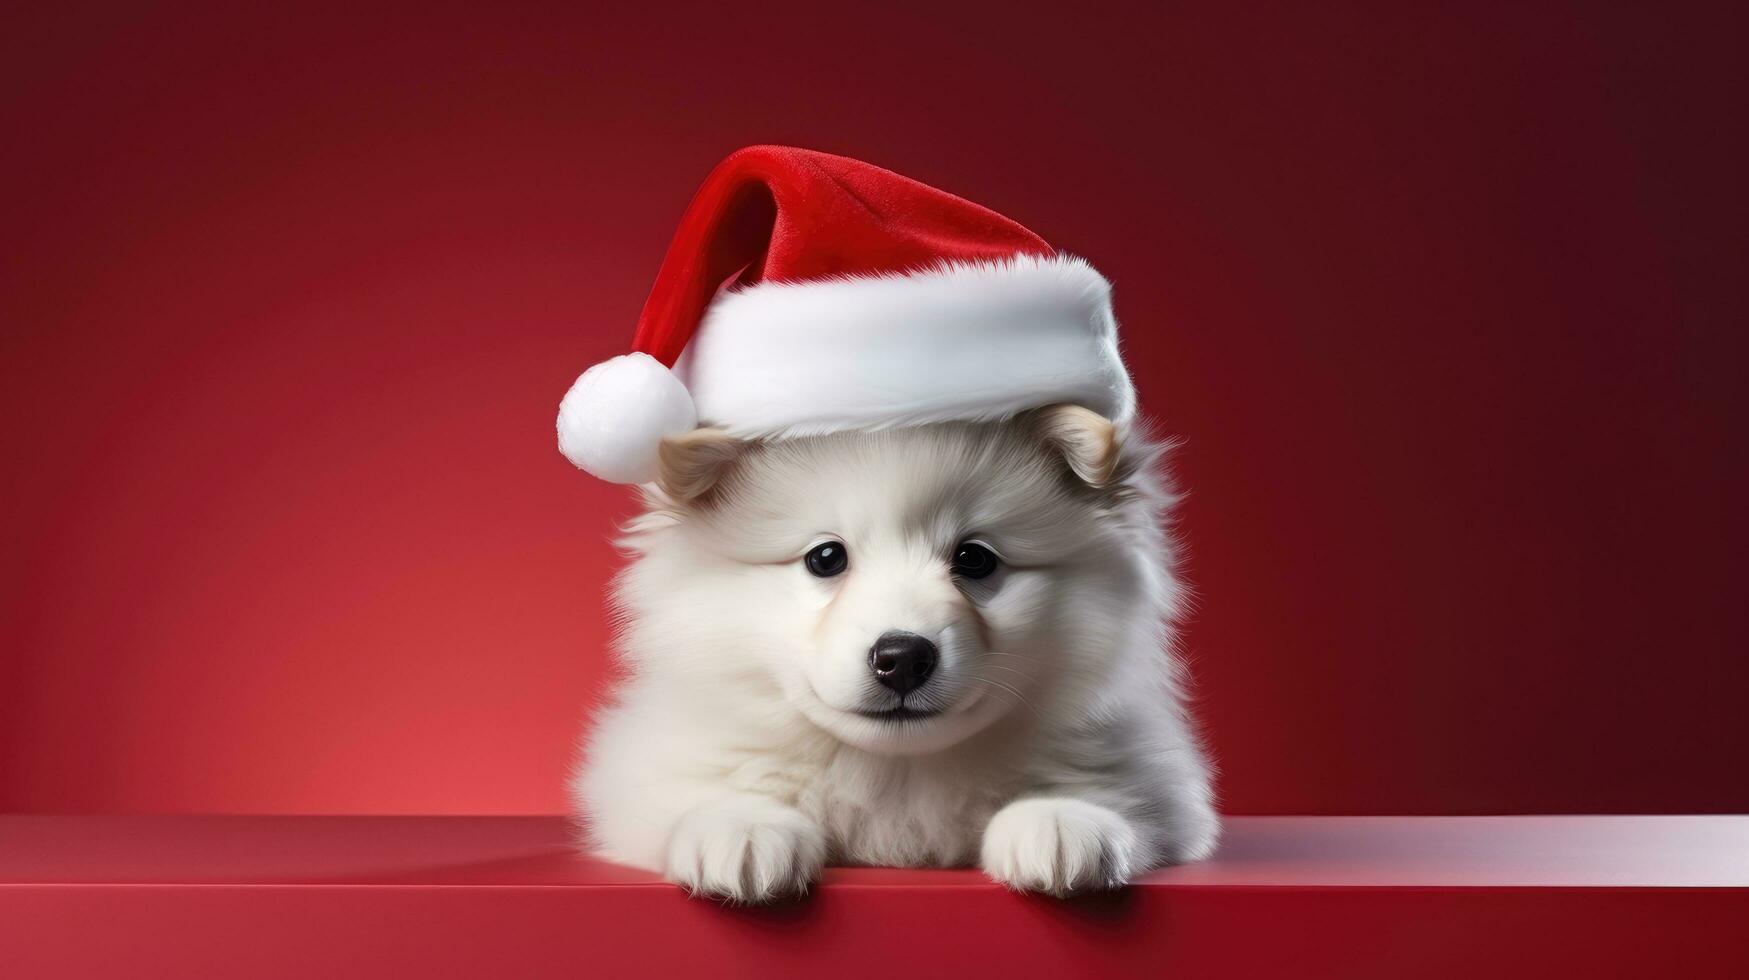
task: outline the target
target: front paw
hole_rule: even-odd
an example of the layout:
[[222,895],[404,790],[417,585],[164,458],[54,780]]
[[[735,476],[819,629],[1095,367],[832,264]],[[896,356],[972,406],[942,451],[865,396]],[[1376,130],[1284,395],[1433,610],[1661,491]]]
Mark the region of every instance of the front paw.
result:
[[826,846],[823,833],[811,820],[791,807],[762,797],[740,796],[701,805],[685,815],[675,829],[667,851],[666,877],[693,893],[734,902],[758,903],[803,893],[818,877],[825,860]]
[[1014,890],[1046,893],[1061,896],[1077,890],[1118,888],[1129,880],[1139,847],[1138,836],[1127,820],[1110,809],[1080,800],[1065,798],[1036,798],[1017,801],[1006,806],[993,817],[985,831],[981,853],[981,867],[992,878]]

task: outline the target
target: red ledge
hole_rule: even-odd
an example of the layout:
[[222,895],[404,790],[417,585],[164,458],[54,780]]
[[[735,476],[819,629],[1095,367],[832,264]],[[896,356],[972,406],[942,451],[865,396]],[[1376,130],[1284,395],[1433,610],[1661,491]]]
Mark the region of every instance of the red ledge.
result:
[[975,872],[832,868],[809,899],[773,909],[733,909],[689,899],[652,876],[576,855],[564,820],[546,817],[96,817],[0,816],[0,977],[77,976],[507,976],[742,976],[871,977],[1293,975],[1368,976],[1749,975],[1749,817],[1230,818],[1221,853],[1210,862],[1160,871],[1121,893],[1061,901],[1006,893]]

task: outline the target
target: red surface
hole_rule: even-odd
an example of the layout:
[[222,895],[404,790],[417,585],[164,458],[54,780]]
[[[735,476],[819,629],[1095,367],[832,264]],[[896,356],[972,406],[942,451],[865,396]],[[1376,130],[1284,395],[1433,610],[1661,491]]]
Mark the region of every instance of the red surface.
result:
[[1227,845],[1211,863],[1160,872],[1123,893],[1062,902],[1011,895],[974,873],[834,869],[809,900],[777,909],[737,910],[689,899],[652,877],[579,857],[567,847],[564,821],[548,818],[0,817],[0,970],[19,976],[139,975],[363,976],[415,969],[422,975],[670,975],[682,970],[737,976],[949,976],[1119,976],[1246,975],[1345,976],[1562,976],[1733,975],[1749,967],[1749,944],[1740,927],[1749,910],[1749,818],[1243,818],[1233,821]]
[[[572,825],[558,817],[87,816],[0,815],[0,885],[71,884],[238,884],[665,886],[659,877],[581,855],[572,844]],[[1568,887],[1749,888],[1749,816],[1505,816],[1501,817],[1231,817],[1215,859],[1157,871],[1136,887]],[[975,870],[925,871],[878,868],[831,868],[825,886],[1000,889]]]
[[733,146],[769,140],[852,154],[970,197],[1095,260],[1112,278],[1144,404],[1183,437],[1184,522],[1199,605],[1187,641],[1230,812],[1747,812],[1749,617],[1744,617],[1746,358],[1741,5],[1251,5],[928,8],[867,10],[816,3],[695,19],[654,4],[507,6],[113,5],[70,3],[10,11],[0,35],[0,236],[0,808],[22,811],[557,812],[578,719],[605,673],[601,591],[615,560],[606,539],[628,496],[576,474],[553,449],[553,409],[579,369],[623,349],[678,217],[702,176]]

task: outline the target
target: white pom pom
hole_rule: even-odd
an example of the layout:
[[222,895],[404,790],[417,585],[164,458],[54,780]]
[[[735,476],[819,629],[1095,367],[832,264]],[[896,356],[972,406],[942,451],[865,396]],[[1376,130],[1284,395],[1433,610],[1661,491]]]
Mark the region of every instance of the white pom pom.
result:
[[557,424],[559,449],[574,465],[606,481],[625,484],[647,483],[656,479],[658,448],[662,437],[692,430],[698,422],[688,389],[663,365],[648,354],[634,353],[613,358],[590,368],[577,380],[561,401]]

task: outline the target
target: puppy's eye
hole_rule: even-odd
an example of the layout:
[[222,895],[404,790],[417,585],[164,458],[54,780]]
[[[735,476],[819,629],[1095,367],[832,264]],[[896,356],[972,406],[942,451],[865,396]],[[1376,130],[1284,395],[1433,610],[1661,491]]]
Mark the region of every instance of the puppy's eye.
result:
[[999,560],[995,553],[985,546],[974,542],[964,542],[955,549],[952,564],[953,575],[969,579],[982,579],[993,573],[998,568]]
[[848,565],[848,551],[843,543],[835,541],[829,541],[818,545],[807,552],[804,558],[804,565],[813,576],[824,578],[833,577],[843,572]]

